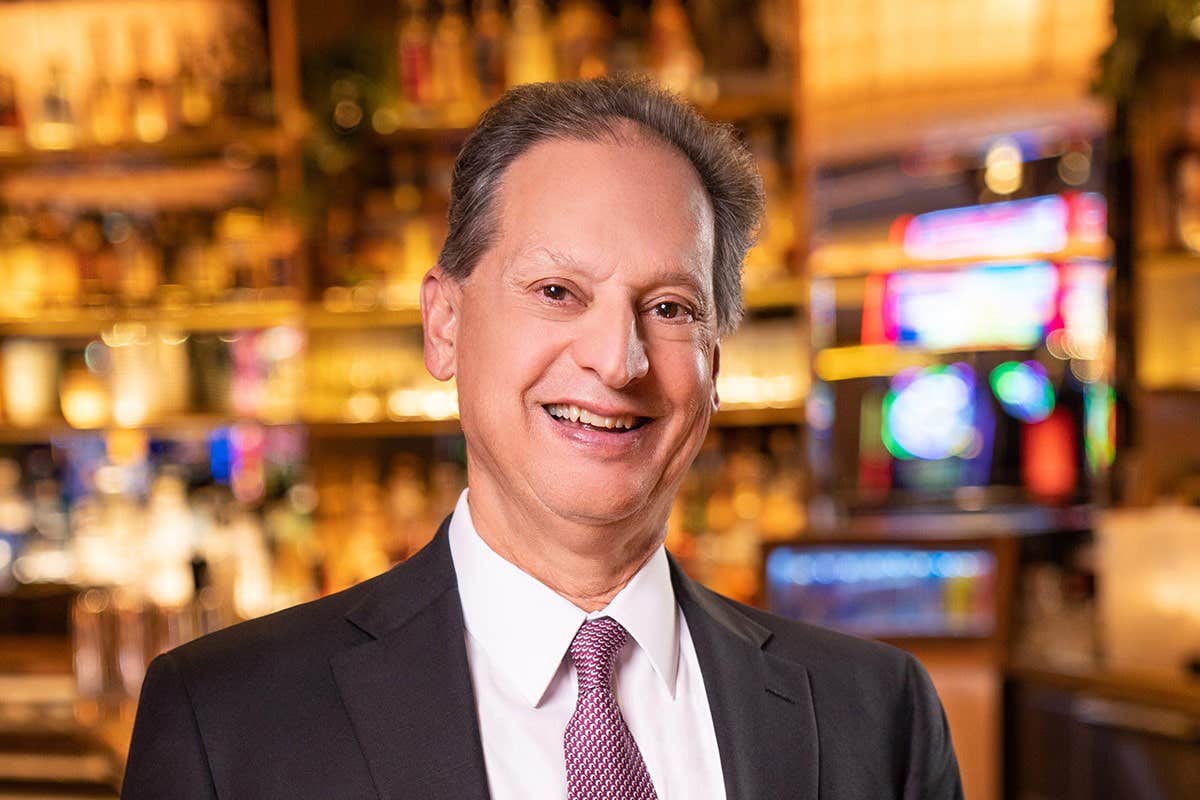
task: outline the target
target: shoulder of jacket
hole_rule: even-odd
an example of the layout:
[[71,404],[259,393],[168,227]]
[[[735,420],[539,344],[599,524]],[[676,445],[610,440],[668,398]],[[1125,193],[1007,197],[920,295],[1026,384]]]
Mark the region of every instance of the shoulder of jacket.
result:
[[212,632],[172,649],[169,653],[185,677],[194,680],[210,675],[248,674],[263,663],[294,664],[326,659],[337,650],[364,639],[365,635],[345,619],[345,613],[387,573],[383,573],[347,589]]

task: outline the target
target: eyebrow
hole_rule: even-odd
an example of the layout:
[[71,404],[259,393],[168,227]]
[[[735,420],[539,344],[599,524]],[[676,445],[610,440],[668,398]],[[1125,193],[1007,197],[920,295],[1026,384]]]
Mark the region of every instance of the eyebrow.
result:
[[[513,259],[513,264],[525,260],[545,260],[564,268],[580,271],[585,271],[584,264],[571,255],[558,251],[546,246],[538,246],[522,250],[517,252]],[[655,282],[659,284],[680,285],[692,290],[697,296],[698,301],[703,301],[703,293],[702,286],[691,273],[673,268],[655,277]]]

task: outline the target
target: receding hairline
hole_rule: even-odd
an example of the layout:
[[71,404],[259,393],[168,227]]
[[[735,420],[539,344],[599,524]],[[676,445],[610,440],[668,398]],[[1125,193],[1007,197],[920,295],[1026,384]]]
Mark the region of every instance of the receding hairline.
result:
[[[717,247],[717,222],[714,198],[701,173],[689,155],[655,129],[638,120],[621,115],[613,114],[600,119],[601,126],[594,135],[573,131],[554,132],[539,139],[510,161],[498,175],[486,209],[487,225],[495,237],[500,235],[503,212],[508,194],[509,176],[515,166],[544,147],[562,143],[608,144],[619,147],[640,148],[652,148],[672,155],[685,166],[699,188],[704,210],[704,219],[698,220],[699,224],[707,227],[710,252],[709,256],[710,290],[715,296],[715,272],[719,255]],[[499,243],[495,240],[479,257],[483,258]],[[468,282],[476,270],[472,270],[459,280],[463,283]]]

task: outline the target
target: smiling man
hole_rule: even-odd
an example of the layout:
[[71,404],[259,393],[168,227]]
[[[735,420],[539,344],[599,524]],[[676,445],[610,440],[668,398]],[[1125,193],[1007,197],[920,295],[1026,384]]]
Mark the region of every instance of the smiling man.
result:
[[447,244],[421,287],[426,366],[440,380],[456,379],[468,462],[468,488],[429,546],[387,573],[341,593],[214,634],[156,658],[145,679],[123,790],[124,798],[355,798],[623,800],[728,798],[866,800],[961,798],[957,768],[940,704],[922,668],[901,651],[780,619],[713,594],[685,577],[663,549],[668,510],[718,405],[719,340],[740,317],[740,268],[762,210],[761,182],[731,129],[710,124],[681,102],[641,80],[604,79],[515,88],[485,114],[455,163]]

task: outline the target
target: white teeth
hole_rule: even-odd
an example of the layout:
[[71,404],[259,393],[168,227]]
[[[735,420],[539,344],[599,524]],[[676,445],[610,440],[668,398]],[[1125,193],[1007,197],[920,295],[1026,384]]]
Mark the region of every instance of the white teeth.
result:
[[630,429],[634,426],[635,418],[632,414],[615,417],[606,417],[598,415],[574,405],[562,404],[551,404],[546,407],[550,414],[555,417],[588,424],[594,427],[599,427],[609,429],[617,428]]

